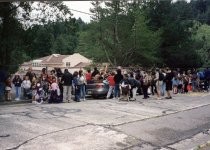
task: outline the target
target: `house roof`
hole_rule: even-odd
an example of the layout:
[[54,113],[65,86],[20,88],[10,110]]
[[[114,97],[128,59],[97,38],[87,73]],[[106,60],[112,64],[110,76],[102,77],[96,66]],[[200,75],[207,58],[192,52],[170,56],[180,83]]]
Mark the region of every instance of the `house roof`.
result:
[[62,60],[70,55],[64,55],[56,54],[52,54],[52,55],[45,57],[39,59],[42,60],[42,64],[62,64]]
[[77,67],[77,68],[81,67],[81,68],[91,65],[91,63],[87,63],[81,62],[79,63],[73,67]]
[[[69,60],[69,58],[73,60],[78,60],[78,62],[81,62],[77,64],[73,67],[85,67],[91,64],[92,60],[89,59],[83,56],[78,53],[74,53],[73,55],[66,55],[54,54],[47,56],[39,58],[26,62],[23,63],[22,66],[26,66],[30,65],[35,62],[39,62],[45,65],[52,64],[52,65],[55,64],[62,64],[64,59],[68,57]],[[83,61],[85,62],[82,62]]]

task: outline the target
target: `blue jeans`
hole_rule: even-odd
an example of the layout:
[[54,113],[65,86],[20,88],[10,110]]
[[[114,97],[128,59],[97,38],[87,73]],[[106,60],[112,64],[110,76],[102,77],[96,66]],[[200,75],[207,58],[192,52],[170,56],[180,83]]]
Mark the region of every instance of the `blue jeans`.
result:
[[16,95],[15,98],[19,98],[20,100],[21,91],[21,87],[15,86],[15,91]]
[[114,92],[114,96],[115,98],[120,97],[120,91],[119,84],[115,84]]
[[196,80],[192,80],[192,89],[193,91],[197,90],[197,81]]
[[85,84],[81,84],[83,85],[80,85],[80,97],[81,99],[85,99],[86,92],[85,88]]
[[115,86],[109,86],[109,90],[107,94],[107,98],[111,98],[110,97],[114,90]]
[[166,83],[164,81],[161,86],[161,91],[160,92],[163,97],[165,95],[166,87]]

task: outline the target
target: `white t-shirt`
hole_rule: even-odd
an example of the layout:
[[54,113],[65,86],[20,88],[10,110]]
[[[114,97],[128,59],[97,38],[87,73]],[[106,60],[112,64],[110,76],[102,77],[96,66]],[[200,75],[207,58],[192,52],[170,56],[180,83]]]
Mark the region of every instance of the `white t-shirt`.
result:
[[31,84],[30,80],[24,80],[22,83],[22,87],[25,89],[27,89],[31,88]]

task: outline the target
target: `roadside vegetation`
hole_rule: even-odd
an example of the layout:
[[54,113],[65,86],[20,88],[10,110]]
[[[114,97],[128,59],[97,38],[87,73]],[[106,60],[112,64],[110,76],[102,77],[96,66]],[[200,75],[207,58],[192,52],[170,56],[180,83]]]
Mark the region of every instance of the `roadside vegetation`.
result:
[[[203,67],[210,65],[210,2],[205,0],[178,1],[174,2],[171,0],[133,0],[129,1],[125,0],[119,1],[109,1],[105,2],[99,1],[92,1],[93,7],[91,10],[93,20],[89,23],[85,23],[80,19],[73,18],[70,9],[61,2],[0,2],[0,65],[9,71],[15,71],[22,62],[37,58],[46,56],[52,53],[71,54],[78,52],[92,59],[97,63],[104,62],[108,62],[113,66],[133,66],[138,65],[146,67],[158,66],[161,67],[166,66],[174,68],[180,68]],[[39,12],[34,18],[34,11]]]

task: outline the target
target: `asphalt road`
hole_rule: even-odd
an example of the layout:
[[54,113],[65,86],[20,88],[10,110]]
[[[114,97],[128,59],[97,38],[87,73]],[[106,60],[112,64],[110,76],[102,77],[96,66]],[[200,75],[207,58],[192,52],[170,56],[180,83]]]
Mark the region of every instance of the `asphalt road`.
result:
[[210,140],[210,116],[210,94],[197,94],[192,95],[178,95],[172,100],[162,100],[158,101],[151,98],[147,100],[143,100],[139,96],[137,101],[125,102],[114,100],[89,100],[77,103],[50,104],[36,105],[32,104],[6,105],[0,106],[0,149],[5,150],[46,150],[115,150],[122,149],[135,150],[154,149],[171,150],[178,149],[182,150],[192,149]]

